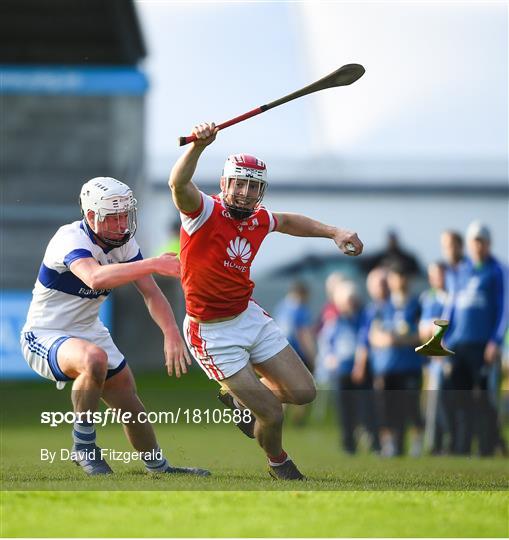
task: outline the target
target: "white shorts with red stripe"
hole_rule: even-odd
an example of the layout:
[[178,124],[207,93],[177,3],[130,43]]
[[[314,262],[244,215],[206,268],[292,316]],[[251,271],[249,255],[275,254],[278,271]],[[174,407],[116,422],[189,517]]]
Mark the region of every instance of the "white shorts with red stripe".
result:
[[251,300],[246,310],[232,320],[215,323],[200,323],[193,321],[186,316],[184,322],[184,335],[188,346],[195,359],[210,379],[220,381],[234,375],[250,362],[254,364],[262,363],[277,354],[287,346],[288,342],[272,318],[257,304]]

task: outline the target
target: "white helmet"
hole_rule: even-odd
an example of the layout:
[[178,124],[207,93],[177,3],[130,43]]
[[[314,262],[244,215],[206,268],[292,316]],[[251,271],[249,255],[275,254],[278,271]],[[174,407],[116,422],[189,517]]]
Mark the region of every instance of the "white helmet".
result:
[[[222,175],[225,180],[223,191],[223,199],[232,216],[237,219],[244,219],[248,217],[253,213],[254,209],[248,209],[241,205],[226,202],[227,191],[232,180],[236,182],[238,178],[248,182],[248,191],[251,183],[258,183],[255,208],[261,202],[267,185],[267,169],[265,163],[253,156],[245,154],[237,154],[228,156],[225,163]],[[245,197],[246,202],[248,197]]]
[[127,226],[124,230],[124,237],[120,239],[114,239],[103,236],[99,239],[111,247],[118,247],[129,241],[134,235],[137,227],[136,210],[136,206],[137,202],[133,195],[132,191],[127,185],[120,181],[110,177],[97,177],[88,181],[82,186],[80,194],[80,204],[83,215],[87,218],[87,214],[91,209],[95,215],[94,227],[92,230],[97,237],[98,222],[103,222],[106,216],[123,214],[127,213]]

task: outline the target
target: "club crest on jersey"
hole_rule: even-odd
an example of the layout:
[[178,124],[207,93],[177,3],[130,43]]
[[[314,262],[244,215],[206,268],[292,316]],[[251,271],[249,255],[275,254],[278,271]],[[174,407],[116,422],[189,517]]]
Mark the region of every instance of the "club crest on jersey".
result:
[[259,224],[257,218],[255,218],[250,222],[246,220],[242,221],[237,227],[240,233],[241,232],[242,232],[245,227],[247,227],[249,231],[253,231]]
[[231,260],[240,259],[244,263],[248,262],[252,255],[251,246],[249,242],[244,238],[240,237],[236,237],[235,239],[230,241],[229,245],[227,248],[227,253]]

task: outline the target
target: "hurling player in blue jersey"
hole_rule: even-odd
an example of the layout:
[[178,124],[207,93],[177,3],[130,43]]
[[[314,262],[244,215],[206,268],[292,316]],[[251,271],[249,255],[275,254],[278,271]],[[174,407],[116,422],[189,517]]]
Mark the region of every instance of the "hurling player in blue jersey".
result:
[[470,257],[458,270],[457,279],[450,316],[452,324],[452,331],[446,335],[445,345],[457,353],[452,359],[451,381],[453,400],[453,411],[455,427],[455,443],[454,452],[460,454],[470,454],[473,434],[477,434],[480,455],[490,455],[494,453],[498,435],[497,420],[497,411],[487,392],[490,372],[499,366],[503,337],[507,327],[507,280],[506,271],[491,254],[491,235],[489,229],[482,223],[475,221],[470,224],[467,230],[467,246]]
[[76,420],[74,424],[72,459],[89,475],[108,474],[112,471],[96,444],[96,432],[89,413],[97,412],[101,398],[109,407],[133,414],[133,422],[123,424],[126,435],[143,460],[147,471],[157,473],[184,473],[205,475],[209,472],[201,469],[173,467],[169,465],[157,443],[152,426],[143,420],[144,407],[137,394],[132,372],[98,316],[100,306],[113,288],[132,282],[142,295],[150,315],[163,332],[165,360],[169,374],[186,372],[190,359],[176,324],[171,307],[152,277],[153,273],[171,277],[180,277],[180,265],[174,254],[164,254],[159,257],[144,259],[134,238],[136,227],[136,201],[131,190],[126,184],[110,177],[98,177],[88,181],[82,187],[79,199],[84,219],[60,227],[48,244],[33,291],[33,296],[26,322],[21,334],[21,346],[25,359],[32,369],[42,376],[56,382],[58,388],[73,380],[72,397]]

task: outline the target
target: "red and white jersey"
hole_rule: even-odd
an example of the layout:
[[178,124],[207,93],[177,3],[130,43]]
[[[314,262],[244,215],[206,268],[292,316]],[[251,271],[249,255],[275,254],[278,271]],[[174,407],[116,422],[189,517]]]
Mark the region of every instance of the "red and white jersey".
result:
[[186,310],[189,315],[203,321],[238,315],[246,309],[255,284],[250,280],[250,270],[252,262],[264,238],[276,228],[277,222],[271,212],[261,206],[246,220],[233,220],[219,196],[209,196],[201,192],[202,201],[199,208],[193,213],[181,213],[182,224],[181,233],[181,251],[180,255],[183,287],[186,301]]

